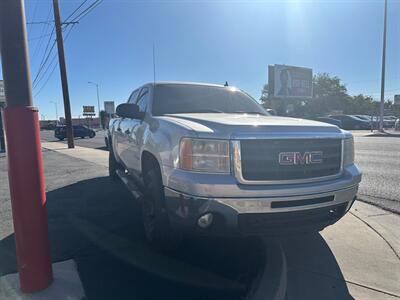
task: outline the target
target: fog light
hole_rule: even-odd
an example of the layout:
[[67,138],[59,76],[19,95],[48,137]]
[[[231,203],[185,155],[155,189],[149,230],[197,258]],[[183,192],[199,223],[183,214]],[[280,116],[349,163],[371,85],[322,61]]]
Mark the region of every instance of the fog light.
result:
[[202,228],[206,228],[208,227],[212,224],[213,218],[213,214],[211,213],[206,213],[198,219],[198,226]]

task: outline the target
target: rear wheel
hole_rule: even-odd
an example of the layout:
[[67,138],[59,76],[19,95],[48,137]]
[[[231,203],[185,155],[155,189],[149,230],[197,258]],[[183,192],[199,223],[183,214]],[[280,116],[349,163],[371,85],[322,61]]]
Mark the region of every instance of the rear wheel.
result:
[[89,138],[93,138],[95,135],[95,133],[94,132],[90,132],[89,134]]
[[177,232],[171,227],[167,212],[166,213],[164,194],[161,176],[159,167],[153,164],[153,168],[144,171],[145,192],[145,196],[142,202],[142,213],[145,236],[148,242],[160,250],[165,251],[172,250],[178,247],[182,238],[181,234]]

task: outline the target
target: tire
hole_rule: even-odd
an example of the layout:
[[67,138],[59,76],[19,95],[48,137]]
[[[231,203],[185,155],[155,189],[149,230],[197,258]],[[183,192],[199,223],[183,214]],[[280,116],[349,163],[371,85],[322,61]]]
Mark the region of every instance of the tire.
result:
[[144,176],[145,188],[145,196],[142,202],[142,217],[145,236],[147,241],[157,249],[161,251],[170,251],[175,249],[179,246],[182,239],[182,235],[174,230],[171,226],[165,207],[165,202],[162,181],[159,167],[157,166],[149,170],[145,170]]
[[109,176],[112,181],[116,182],[120,180],[120,179],[116,172],[118,170],[122,170],[122,166],[117,162],[114,156],[112,149],[109,152]]
[[94,138],[95,137],[95,133],[94,132],[90,132],[89,134],[89,138]]
[[65,140],[64,139],[63,136],[62,138],[57,138],[61,141]]

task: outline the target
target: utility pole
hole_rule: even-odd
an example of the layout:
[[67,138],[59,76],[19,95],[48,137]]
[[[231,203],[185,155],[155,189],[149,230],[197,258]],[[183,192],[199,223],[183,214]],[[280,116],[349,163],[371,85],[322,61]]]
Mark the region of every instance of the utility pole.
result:
[[386,41],[387,21],[387,0],[385,0],[384,9],[384,23],[383,42],[382,63],[381,81],[381,85],[380,106],[380,116],[379,131],[382,132],[384,131],[383,124],[384,108],[384,104],[385,74],[385,70],[386,50]]
[[94,82],[89,81],[88,84],[92,84],[96,86],[97,94],[98,110],[98,115],[100,119],[100,106],[99,91],[99,84]]
[[61,21],[60,16],[59,5],[58,0],[53,0],[54,17],[58,51],[59,63],[61,79],[63,94],[66,125],[66,129],[68,142],[68,148],[74,148],[74,139],[72,127],[71,113],[68,86],[66,67],[65,61],[63,41],[62,33],[61,28]]
[[32,87],[30,75],[27,41],[26,22],[23,0],[0,0],[0,50],[7,106],[4,110],[4,120],[7,142],[8,173],[15,237],[17,261],[21,290],[26,293],[35,292],[47,288],[53,280],[49,245],[45,187],[40,139],[38,109],[32,106]]

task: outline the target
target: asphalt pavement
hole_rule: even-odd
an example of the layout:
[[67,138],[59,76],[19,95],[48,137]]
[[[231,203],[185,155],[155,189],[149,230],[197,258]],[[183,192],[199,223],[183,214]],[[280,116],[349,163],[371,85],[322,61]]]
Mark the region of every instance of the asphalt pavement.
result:
[[[102,130],[96,130],[96,136],[93,138],[85,137],[87,138],[76,138],[74,139],[75,143],[75,145],[83,147],[93,148],[94,149],[107,150],[104,139],[104,131]],[[50,142],[55,141],[67,144],[67,140],[61,141],[54,137],[54,131],[50,130],[41,130],[40,134],[43,141],[48,141]]]
[[358,197],[361,200],[375,205],[382,208],[400,214],[400,137],[394,137],[358,136],[356,134],[355,139],[355,159],[356,163],[362,171],[363,175],[359,190]]

